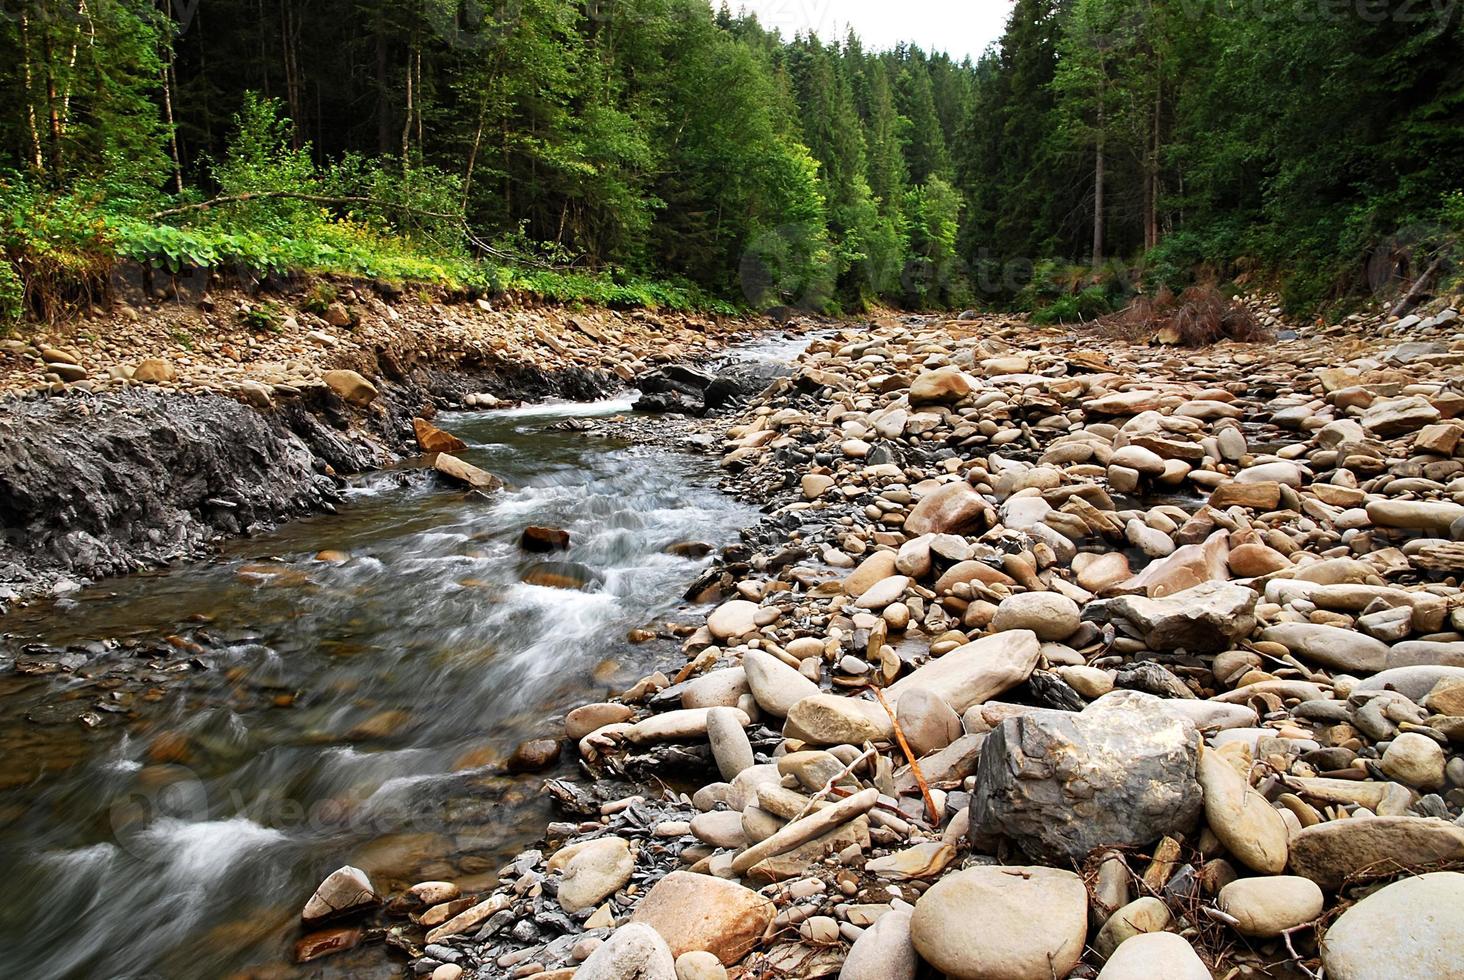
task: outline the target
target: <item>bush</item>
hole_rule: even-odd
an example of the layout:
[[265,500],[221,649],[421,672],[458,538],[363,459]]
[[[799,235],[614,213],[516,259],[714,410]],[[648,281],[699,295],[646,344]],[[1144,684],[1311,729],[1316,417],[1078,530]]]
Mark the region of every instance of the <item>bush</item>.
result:
[[24,285],[14,265],[4,256],[0,254],[0,336],[5,335],[22,320],[24,312]]
[[1189,287],[1176,298],[1166,289],[1153,296],[1138,296],[1127,308],[1100,321],[1105,333],[1135,342],[1152,337],[1189,347],[1205,347],[1224,340],[1252,343],[1268,340],[1272,336],[1259,323],[1247,308],[1236,303],[1216,286]]

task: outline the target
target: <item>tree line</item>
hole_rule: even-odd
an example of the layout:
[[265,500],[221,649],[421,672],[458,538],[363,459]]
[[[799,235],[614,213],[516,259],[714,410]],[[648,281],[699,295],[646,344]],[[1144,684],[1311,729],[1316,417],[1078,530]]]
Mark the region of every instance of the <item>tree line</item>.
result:
[[[1017,0],[1002,40],[974,62],[911,46],[868,52],[853,34],[839,44],[782,35],[707,0],[9,0],[0,12],[0,204],[19,200],[147,217],[167,225],[230,219],[287,233],[322,201],[382,201],[373,221],[425,250],[538,256],[549,263],[682,279],[710,293],[750,303],[851,309],[882,301],[913,306],[1063,304],[1079,316],[1114,308],[1131,289],[1263,275],[1279,279],[1296,305],[1351,295],[1379,276],[1400,277],[1464,225],[1464,31],[1457,3],[1440,0],[1212,0]],[[190,205],[239,192],[284,196],[206,211]],[[1382,274],[1367,261],[1395,245]],[[10,259],[27,246],[11,232]]]

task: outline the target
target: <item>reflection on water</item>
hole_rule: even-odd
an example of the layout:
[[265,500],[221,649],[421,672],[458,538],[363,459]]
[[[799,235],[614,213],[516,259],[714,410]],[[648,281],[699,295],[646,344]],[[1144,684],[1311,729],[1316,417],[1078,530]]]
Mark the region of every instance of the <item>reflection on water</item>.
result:
[[[379,887],[431,878],[486,885],[505,857],[539,834],[548,810],[536,795],[540,777],[506,778],[493,770],[519,740],[555,730],[562,711],[632,680],[671,651],[667,643],[631,646],[626,631],[677,612],[680,594],[702,563],[666,553],[679,540],[728,541],[753,515],[715,491],[712,460],[616,444],[550,428],[557,419],[626,411],[627,400],[445,416],[438,422],[470,443],[466,459],[503,476],[511,489],[491,498],[443,489],[415,474],[388,471],[365,480],[339,514],[297,522],[271,535],[233,545],[219,560],[100,584],[51,609],[19,611],[0,623],[12,656],[32,641],[71,646],[83,665],[73,672],[0,678],[0,863],[8,886],[0,911],[1,975],[49,977],[284,975],[300,906],[324,873],[347,861],[369,870]],[[597,575],[588,592],[524,585],[521,574],[544,557],[522,554],[517,538],[528,523],[567,528],[572,548],[551,558],[583,564]],[[384,958],[344,955],[299,970],[306,975],[361,976]]]

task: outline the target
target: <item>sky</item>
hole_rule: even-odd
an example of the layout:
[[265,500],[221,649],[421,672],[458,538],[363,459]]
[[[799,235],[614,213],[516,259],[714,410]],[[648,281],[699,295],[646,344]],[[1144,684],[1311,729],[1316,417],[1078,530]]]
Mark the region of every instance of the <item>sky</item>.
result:
[[906,41],[928,50],[943,50],[958,60],[968,55],[975,60],[990,43],[1000,37],[1013,0],[731,0],[734,11],[739,7],[755,14],[765,27],[777,28],[787,37],[810,30],[827,40],[843,40],[851,25],[867,49],[884,50]]

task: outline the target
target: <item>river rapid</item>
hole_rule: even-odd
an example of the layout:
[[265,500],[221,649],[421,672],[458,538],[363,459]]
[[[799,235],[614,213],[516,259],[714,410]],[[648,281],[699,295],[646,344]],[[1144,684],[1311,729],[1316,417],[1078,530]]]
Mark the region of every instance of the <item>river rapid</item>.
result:
[[[666,623],[689,618],[682,594],[710,559],[677,544],[726,545],[757,513],[717,490],[715,457],[575,432],[558,423],[630,412],[630,395],[605,402],[444,414],[436,422],[469,443],[464,458],[503,477],[510,489],[490,497],[453,491],[405,470],[362,477],[339,512],[295,522],[267,535],[233,543],[213,560],[96,584],[54,604],[21,609],[0,620],[0,650],[15,666],[0,673],[0,863],[7,899],[0,907],[0,975],[52,977],[395,976],[379,949],[350,952],[300,968],[289,965],[301,905],[322,876],[346,862],[365,869],[382,889],[429,878],[490,885],[503,861],[539,836],[551,814],[537,775],[505,776],[500,765],[519,741],[558,732],[565,709],[604,697],[678,656]],[[523,581],[545,559],[578,563],[592,574],[584,590],[550,588]],[[567,553],[527,555],[518,539],[527,524],[561,527],[571,535]],[[804,342],[777,340],[742,349],[738,360],[789,360]],[[631,629],[661,626],[660,639],[632,644]]]

